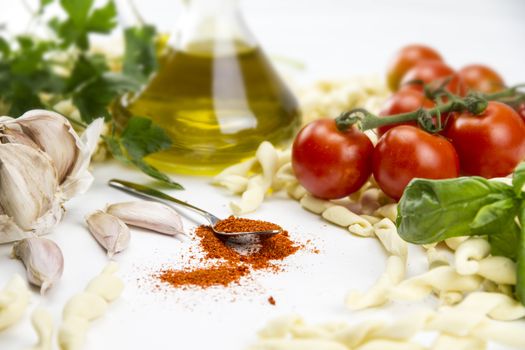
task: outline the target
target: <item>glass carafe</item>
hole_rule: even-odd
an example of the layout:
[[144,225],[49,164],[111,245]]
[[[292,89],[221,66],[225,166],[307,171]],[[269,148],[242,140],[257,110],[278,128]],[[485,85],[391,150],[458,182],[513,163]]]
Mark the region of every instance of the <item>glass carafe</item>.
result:
[[300,124],[300,116],[297,101],[278,75],[246,26],[240,13],[238,0],[185,0],[185,13],[180,17],[178,29],[171,38],[169,49],[161,59],[159,69],[140,93],[131,97],[123,104],[129,114],[149,117],[167,131],[173,142],[172,148],[148,157],[148,161],[163,170],[189,174],[213,174],[228,166],[252,155],[262,140],[268,140],[278,147],[289,143]]

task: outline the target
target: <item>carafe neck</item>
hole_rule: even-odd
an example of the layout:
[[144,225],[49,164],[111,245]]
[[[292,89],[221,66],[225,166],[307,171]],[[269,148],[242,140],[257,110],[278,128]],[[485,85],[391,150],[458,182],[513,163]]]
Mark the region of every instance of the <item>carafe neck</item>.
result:
[[185,50],[189,50],[199,43],[220,43],[220,46],[231,47],[239,45],[247,47],[254,47],[257,45],[255,40],[245,23],[240,8],[239,0],[185,0],[183,13],[180,17],[178,26],[172,44],[178,49]]

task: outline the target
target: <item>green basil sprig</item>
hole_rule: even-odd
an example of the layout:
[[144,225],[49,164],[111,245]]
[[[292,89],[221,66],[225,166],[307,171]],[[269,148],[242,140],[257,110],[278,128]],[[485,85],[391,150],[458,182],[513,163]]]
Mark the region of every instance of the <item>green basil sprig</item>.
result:
[[525,198],[522,189],[525,184],[525,161],[517,167],[513,175],[512,184],[488,180],[480,177],[464,177],[443,180],[413,179],[406,188],[398,206],[397,224],[399,235],[406,241],[417,244],[426,244],[438,242],[452,237],[478,235],[487,236],[491,246],[491,254],[505,256],[518,262],[518,276],[517,294],[521,301],[525,303]]

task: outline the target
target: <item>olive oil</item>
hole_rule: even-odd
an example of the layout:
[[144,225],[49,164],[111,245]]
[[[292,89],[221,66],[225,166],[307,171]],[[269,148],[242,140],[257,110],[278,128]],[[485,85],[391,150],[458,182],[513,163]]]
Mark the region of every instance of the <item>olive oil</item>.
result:
[[268,140],[277,146],[283,146],[290,141],[300,124],[300,117],[296,99],[280,79],[259,47],[246,45],[238,41],[210,41],[193,42],[183,50],[173,49],[162,58],[158,71],[143,90],[122,106],[128,114],[148,117],[167,131],[173,143],[171,149],[151,155],[147,160],[162,170],[190,174],[213,174],[228,166],[252,155],[262,140]]

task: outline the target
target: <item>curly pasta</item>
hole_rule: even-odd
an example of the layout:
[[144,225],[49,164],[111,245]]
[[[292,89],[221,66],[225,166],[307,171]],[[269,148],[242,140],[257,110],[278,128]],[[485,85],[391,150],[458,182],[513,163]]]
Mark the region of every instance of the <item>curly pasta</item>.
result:
[[101,316],[106,312],[109,303],[115,300],[121,293],[123,289],[123,283],[115,274],[118,269],[117,264],[112,262],[105,267],[101,274],[92,279],[84,291],[72,297],[66,304],[63,311],[63,322],[59,330],[58,338],[60,349],[65,350],[72,350],[81,349],[85,341],[86,334],[89,327],[89,322]]
[[52,350],[53,348],[52,338],[53,332],[53,320],[51,314],[46,310],[42,308],[38,308],[34,310],[31,318],[32,324],[38,336],[38,343],[28,350]]
[[1,331],[17,323],[22,317],[28,305],[30,296],[30,292],[24,279],[18,275],[14,275],[6,285],[3,290],[0,291],[0,331]]

